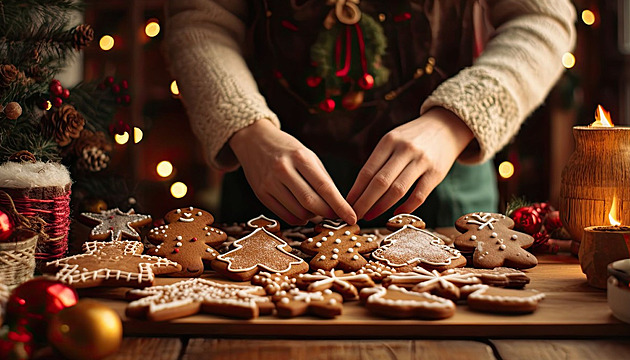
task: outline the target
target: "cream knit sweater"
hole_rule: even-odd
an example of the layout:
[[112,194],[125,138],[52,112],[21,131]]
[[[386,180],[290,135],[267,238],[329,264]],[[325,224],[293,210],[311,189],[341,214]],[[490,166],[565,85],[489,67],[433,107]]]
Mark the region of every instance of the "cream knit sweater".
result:
[[[550,89],[562,73],[561,56],[573,47],[575,40],[575,10],[569,0],[488,0],[489,19],[496,31],[475,63],[444,82],[426,99],[418,99],[419,104],[424,100],[420,114],[436,106],[444,107],[459,116],[473,132],[478,144],[474,150],[464,152],[459,160],[466,163],[478,163],[489,159],[515,135],[524,119],[541,104]],[[166,37],[166,43],[173,73],[177,81],[194,131],[203,145],[207,161],[219,169],[234,170],[239,164],[226,143],[234,133],[260,119],[267,119],[279,127],[280,123],[259,92],[255,81],[243,58],[248,0],[171,0],[168,9],[169,16]]]

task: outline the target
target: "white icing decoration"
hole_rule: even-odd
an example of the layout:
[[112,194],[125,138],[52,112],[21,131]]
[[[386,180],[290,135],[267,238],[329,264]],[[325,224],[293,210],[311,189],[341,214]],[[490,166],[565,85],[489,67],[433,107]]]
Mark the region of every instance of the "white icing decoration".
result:
[[336,244],[340,244],[341,243],[341,239],[336,239],[335,242]]
[[506,245],[502,244],[499,246],[500,251],[501,250],[505,250],[506,249]]
[[491,238],[495,238],[499,235],[495,232],[492,232],[491,234]]
[[357,242],[355,245],[355,247],[358,247],[356,248],[361,247],[361,243]]
[[321,247],[322,246],[321,242],[318,242],[314,245],[317,247]]
[[344,235],[348,236],[351,235],[351,232],[347,230],[344,232]]
[[330,231],[328,233],[329,236],[333,236],[334,234],[334,232]]
[[177,247],[181,247],[183,245],[182,242],[177,242],[175,246]]
[[470,240],[473,241],[477,240],[477,236],[475,235],[471,235]]
[[334,254],[330,257],[335,260],[338,259],[338,254]]
[[494,218],[493,218],[491,213],[474,213],[476,214],[472,214],[473,220],[469,220],[465,223],[468,224],[475,224],[480,225],[477,230],[482,230],[486,225],[489,229],[494,230],[494,226],[493,223],[498,221],[498,219]]
[[353,248],[349,248],[348,247],[347,252],[350,253],[354,252],[354,249]]
[[178,235],[179,236],[176,236],[177,241],[178,240],[182,240],[183,239],[182,236]]
[[511,237],[512,240],[515,240],[519,237],[515,234],[513,234]]
[[202,212],[200,211],[195,214],[198,216],[202,216]]
[[337,248],[335,248],[331,251],[333,251],[333,253],[339,253],[339,249]]
[[264,226],[271,229],[277,226],[278,226],[278,222],[276,220],[272,219],[269,218],[261,214],[261,215],[248,221],[246,225],[252,228],[256,228],[258,227],[253,224],[254,221],[261,219],[268,221],[270,224]]

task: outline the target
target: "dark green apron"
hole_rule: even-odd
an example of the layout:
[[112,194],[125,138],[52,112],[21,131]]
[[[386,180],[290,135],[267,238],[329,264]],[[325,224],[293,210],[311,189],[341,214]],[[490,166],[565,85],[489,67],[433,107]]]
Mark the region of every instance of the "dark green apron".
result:
[[[350,111],[338,106],[331,112],[320,111],[317,105],[322,98],[322,89],[309,87],[305,80],[314,71],[309,51],[323,27],[323,22],[331,7],[320,0],[260,0],[252,8],[252,40],[255,56],[250,59],[249,64],[270,107],[279,117],[282,128],[318,154],[341,192],[345,195],[352,185],[358,172],[382,136],[392,129],[418,117],[421,103],[440,83],[472,63],[473,41],[472,1],[465,0],[405,1],[361,1],[359,7],[365,16],[370,16],[380,23],[387,41],[387,49],[381,63],[390,70],[388,83],[365,92],[364,102],[357,109]],[[494,170],[490,162],[479,166],[454,165],[446,178],[433,192],[417,213],[431,226],[452,226],[455,219],[464,213],[478,211],[496,211],[498,198]],[[224,221],[242,221],[263,213],[271,215],[258,201],[240,171],[226,174],[223,186],[223,198],[220,218]],[[391,211],[363,226],[382,226],[395,207]]]

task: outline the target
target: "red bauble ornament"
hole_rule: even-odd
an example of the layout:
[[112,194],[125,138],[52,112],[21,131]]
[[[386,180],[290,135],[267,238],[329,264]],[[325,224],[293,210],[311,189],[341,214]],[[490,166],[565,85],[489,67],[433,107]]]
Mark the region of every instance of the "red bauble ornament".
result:
[[335,109],[335,101],[331,99],[325,99],[324,101],[320,102],[319,107],[322,111],[330,113],[331,112]]
[[549,203],[544,202],[542,203],[535,203],[531,205],[539,214],[543,220],[547,215],[547,214],[555,210]]
[[514,210],[510,216],[515,222],[515,230],[523,232],[532,235],[540,231],[542,224],[542,219],[539,213],[532,207],[528,206],[529,207],[522,207]]
[[69,98],[70,94],[70,93],[69,89],[63,89],[62,94],[61,93],[62,98],[66,99]]
[[120,86],[121,85],[115,84],[113,85],[112,86],[112,92],[116,94],[120,92],[121,89]]
[[63,103],[63,100],[59,97],[55,97],[51,102],[54,107],[61,107]]
[[58,281],[40,278],[36,278],[28,281],[20,285],[14,289],[9,298],[6,309],[6,322],[11,326],[23,326],[25,330],[33,334],[35,342],[43,342],[46,338],[46,332],[48,324],[53,315],[65,308],[75,305],[78,300],[78,296],[75,290],[67,285]]
[[126,80],[122,80],[120,83],[120,87],[123,89],[128,89],[129,85],[128,86],[128,81]]
[[321,83],[322,79],[321,77],[317,76],[309,76],[308,78],[307,76],[306,82],[309,87],[316,87]]
[[105,78],[104,81],[105,84],[110,84],[110,85],[114,83],[114,78],[111,76],[109,76]]
[[372,75],[367,73],[366,73],[358,80],[358,84],[362,89],[367,90],[371,89],[374,85],[374,79]]
[[14,225],[13,221],[10,216],[1,210],[0,211],[0,242],[5,241],[11,236],[14,230]]
[[52,81],[49,87],[50,93],[55,96],[61,96],[63,92],[63,88],[60,83],[52,83]]
[[560,218],[559,211],[550,211],[545,218],[544,223],[545,230],[549,233],[551,233],[563,227],[563,224]]

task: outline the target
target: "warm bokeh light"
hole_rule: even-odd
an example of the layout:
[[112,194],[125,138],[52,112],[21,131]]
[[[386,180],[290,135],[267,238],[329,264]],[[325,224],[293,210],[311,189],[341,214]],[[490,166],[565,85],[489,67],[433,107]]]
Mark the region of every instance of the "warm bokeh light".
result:
[[598,105],[598,106],[595,113],[595,121],[589,125],[592,127],[614,127],[614,125],[611,120],[610,113],[604,109],[601,105]]
[[568,52],[562,56],[562,63],[565,68],[569,69],[573,67],[575,67],[574,66],[576,62],[575,56],[572,53]]
[[582,21],[587,25],[593,25],[595,22],[595,17],[594,13],[590,10],[587,9],[587,10],[582,11],[581,18],[582,16]]
[[167,177],[171,175],[173,171],[173,167],[171,163],[168,161],[164,160],[164,161],[159,162],[156,168],[156,170],[159,176],[163,177]]
[[621,218],[619,215],[618,201],[616,195],[614,195],[612,203],[611,208],[608,215],[609,221],[612,226],[618,226],[622,223],[618,220]]
[[46,104],[45,106],[46,106],[45,110],[50,110],[52,107],[52,103],[48,100],[46,100]]
[[515,171],[514,166],[511,162],[507,161],[505,161],[499,164],[498,170],[499,174],[502,178],[507,179],[513,176]]
[[136,127],[134,127],[134,143],[138,143],[142,140],[143,136],[143,132],[140,128]]
[[156,21],[150,21],[145,27],[145,34],[149,37],[154,37],[158,35],[160,31],[160,26],[158,22]]
[[126,144],[129,140],[129,134],[128,132],[124,132],[121,136],[121,134],[116,134],[114,135],[114,139],[116,143],[122,145]]
[[114,39],[113,37],[109,35],[106,35],[100,38],[99,44],[100,48],[105,51],[111,50],[114,46]]
[[170,86],[170,90],[172,94],[176,96],[180,94],[179,91],[178,86],[175,80],[173,80]]
[[184,183],[180,182],[176,182],[171,185],[170,192],[171,190],[171,195],[175,198],[181,198],[185,196],[187,192],[187,187]]

